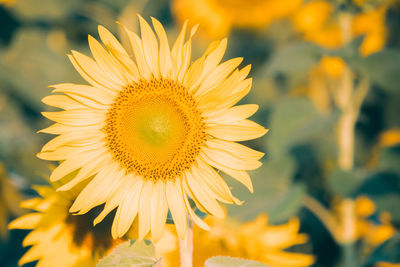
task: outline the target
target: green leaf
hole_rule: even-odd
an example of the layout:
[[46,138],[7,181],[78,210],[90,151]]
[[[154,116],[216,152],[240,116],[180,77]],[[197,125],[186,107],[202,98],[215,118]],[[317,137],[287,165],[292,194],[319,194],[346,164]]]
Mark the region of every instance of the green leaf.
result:
[[273,54],[272,58],[267,62],[265,69],[260,71],[266,76],[269,76],[281,73],[289,75],[308,71],[309,68],[319,61],[322,54],[322,49],[314,44],[302,42],[286,46],[281,48]]
[[210,258],[206,260],[205,265],[205,267],[257,267],[267,267],[267,265],[262,263],[251,260],[244,259],[231,257],[227,256],[216,256]]
[[156,256],[154,244],[146,240],[141,241],[128,241],[118,246],[108,255],[99,261],[96,267],[112,267],[116,266],[121,267],[144,266],[142,267],[154,266],[158,261]]
[[397,263],[399,262],[400,248],[400,233],[399,235],[398,233],[385,242],[380,245],[372,252],[367,260],[365,265],[368,266],[378,262],[384,262]]
[[400,159],[400,154],[396,148],[390,147],[392,148],[381,148],[379,152],[379,157],[378,166],[375,168],[379,171],[383,171],[387,172],[392,171],[390,172],[400,173],[400,163],[399,165]]
[[376,53],[372,54],[368,57],[353,61],[352,67],[356,68],[364,77],[369,77],[372,82],[380,86],[384,89],[395,92],[399,89],[400,79],[400,69],[399,65],[400,59],[400,49],[386,49]]
[[16,1],[16,2],[12,9],[15,14],[22,19],[26,19],[30,20],[37,19],[57,19],[64,18],[75,9],[77,9],[80,4],[80,0],[70,0],[66,1],[62,0],[41,0],[39,6],[37,0],[25,0],[23,1]]
[[364,180],[362,176],[358,173],[355,171],[350,171],[336,170],[328,177],[328,181],[330,188],[336,194],[340,195],[344,197],[351,197],[351,195],[355,193]]
[[[0,51],[0,79],[11,88],[13,94],[17,95],[24,103],[37,112],[43,110],[43,105],[40,100],[45,96],[49,94],[51,90],[48,86],[60,82],[71,82],[80,80],[72,65],[63,52],[56,52],[49,47],[46,42],[51,32],[37,29],[25,29],[23,28],[16,33],[10,46],[9,49]],[[26,48],[29,43],[29,49]]]
[[320,114],[309,99],[303,98],[286,98],[276,106],[271,116],[270,127],[270,132],[268,137],[266,146],[271,155],[277,156],[279,154],[286,153],[292,146],[311,141],[316,137],[321,135],[322,133],[332,131],[333,116],[329,117]]
[[388,212],[392,215],[392,219],[395,221],[400,221],[400,207],[399,205],[400,201],[400,197],[398,193],[395,193],[391,192],[381,195],[372,197],[376,204],[378,212],[384,212],[384,211]]
[[260,212],[268,213],[271,222],[281,222],[286,220],[298,212],[301,206],[302,199],[305,193],[303,185],[299,184],[294,184],[292,180],[296,168],[295,163],[292,157],[286,154],[280,157],[272,157],[265,162],[260,168],[255,171],[250,173],[251,175],[254,187],[254,194],[249,193],[247,189],[242,186],[238,185],[233,186],[233,194],[240,199],[245,201],[241,206],[233,205],[228,205],[229,214],[237,219],[246,221],[254,219]]

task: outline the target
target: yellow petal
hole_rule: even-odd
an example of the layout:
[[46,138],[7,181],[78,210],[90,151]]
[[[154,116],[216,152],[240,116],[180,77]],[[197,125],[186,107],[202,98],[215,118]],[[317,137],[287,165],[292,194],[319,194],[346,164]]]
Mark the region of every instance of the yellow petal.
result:
[[99,24],[98,29],[99,35],[102,41],[112,55],[124,66],[125,72],[129,79],[135,82],[138,82],[140,78],[139,72],[137,67],[121,44],[119,42],[114,36],[114,35],[105,28]]
[[244,141],[253,139],[258,138],[264,135],[268,132],[268,130],[256,123],[252,121],[248,120],[243,120],[241,121],[224,124],[208,124],[207,133],[217,138],[228,141]]
[[205,185],[200,182],[201,177],[194,177],[190,171],[185,172],[185,180],[187,184],[187,189],[191,191],[193,195],[202,206],[206,208],[207,212],[219,218],[223,218],[225,215],[223,210],[216,200],[214,195],[210,189]]
[[[100,169],[102,167],[112,161],[112,159],[110,155],[104,151],[104,153],[100,150],[98,155],[94,159],[90,161],[81,168],[78,173],[72,180],[57,188],[57,191],[67,191],[71,189],[78,184],[83,181],[90,178],[97,173]],[[57,180],[56,176],[54,179]]]
[[39,131],[37,132],[40,133],[45,133],[52,134],[56,135],[66,133],[78,131],[93,130],[100,130],[103,126],[102,124],[98,124],[87,126],[78,126],[76,127],[64,125],[59,123],[56,123],[46,128]]
[[51,92],[62,92],[68,95],[78,101],[81,101],[81,98],[77,99],[74,97],[79,96],[84,97],[97,102],[104,105],[111,105],[113,102],[115,95],[116,97],[116,92],[112,92],[104,89],[87,85],[74,84],[68,83],[60,84],[50,86],[56,88]]
[[[110,79],[108,77],[99,67],[95,61],[89,57],[83,54],[76,51],[72,51],[72,55],[70,58],[70,59],[74,66],[85,80],[86,80],[91,84],[96,87],[103,87],[108,89],[112,91],[118,91],[121,89],[121,85]],[[74,59],[72,61],[71,57]]]
[[218,148],[218,149],[206,147],[203,147],[202,150],[207,157],[223,166],[236,170],[252,170],[256,169],[262,165],[262,163],[256,160],[249,159],[245,159],[237,157],[236,154],[232,154],[223,150]]
[[8,226],[9,229],[33,229],[36,227],[43,217],[43,215],[39,213],[31,213],[26,215],[25,215],[18,218],[12,221]]
[[73,110],[53,112],[42,112],[42,115],[49,119],[62,124],[74,126],[84,126],[89,125],[100,124],[104,123],[105,117],[105,111],[101,110],[89,109],[76,109],[78,110]]
[[[211,229],[202,219],[198,217],[192,209],[188,200],[186,196],[187,192],[187,187],[184,182],[183,184],[181,184],[182,192],[183,195],[185,196],[184,199],[187,211],[194,222],[195,223],[201,228],[204,230],[208,231],[212,230]],[[180,183],[183,182],[180,180],[176,180],[179,181]]]
[[184,239],[186,232],[187,225],[187,221],[186,210],[184,200],[185,197],[183,196],[180,182],[174,182],[167,180],[166,187],[166,194],[169,208],[177,230],[178,235],[180,239]]
[[275,252],[266,254],[265,257],[266,263],[273,266],[290,267],[306,267],[312,265],[314,262],[314,256],[298,253],[281,251],[277,251]]
[[200,97],[220,84],[234,71],[234,69],[238,67],[241,62],[242,62],[243,58],[236,58],[226,61],[215,68],[205,79],[198,90],[196,91],[195,96],[196,97]]
[[140,198],[139,207],[139,240],[143,240],[150,230],[151,220],[151,207],[152,203],[151,203],[153,188],[153,182],[151,181],[146,181],[144,184]]
[[253,193],[253,186],[250,177],[246,171],[240,170],[241,171],[231,169],[220,164],[212,160],[203,153],[200,153],[200,158],[212,166],[224,172],[232,177],[246,186],[251,193]]
[[138,14],[141,32],[142,43],[144,55],[146,62],[154,76],[157,77],[159,76],[159,55],[158,44],[157,40],[153,31],[147,22],[139,15]]
[[74,156],[69,158],[64,161],[58,166],[55,168],[50,176],[50,181],[56,181],[61,179],[70,173],[92,162],[98,162],[98,158],[104,153],[106,152],[105,148],[100,150],[94,150],[88,151],[85,153],[78,153]]
[[233,196],[227,184],[217,172],[210,166],[200,159],[198,159],[198,168],[195,166],[192,167],[195,172],[198,172],[200,178],[202,177],[201,181],[205,183],[213,192],[218,200],[227,203],[234,203],[239,205],[243,203]]
[[159,180],[154,184],[153,189],[152,201],[151,214],[151,225],[152,239],[156,242],[161,238],[163,234],[167,216],[168,212],[168,207],[167,203],[166,194],[165,181]]
[[[124,198],[128,195],[131,188],[134,183],[138,182],[139,187],[142,187],[143,183],[140,178],[132,175],[133,174],[129,174],[124,177],[118,181],[114,189],[108,197],[106,201],[104,209],[101,212],[94,220],[94,225],[96,225],[102,221],[109,213],[121,204]],[[117,236],[118,218],[116,218],[113,222],[112,232],[114,233],[112,237]]]
[[[122,200],[120,205],[115,216],[114,222],[112,230],[112,234],[113,238],[120,238],[124,236],[131,226],[133,222],[137,215],[139,207],[139,201],[143,185],[143,179],[135,179],[135,183],[132,183],[128,191],[123,195],[121,195]],[[115,230],[114,224],[117,228]]]
[[38,260],[43,256],[43,250],[40,248],[42,247],[34,246],[28,250],[20,259],[18,263],[20,266],[25,264],[31,262]]
[[162,25],[159,21],[152,17],[151,17],[153,25],[154,28],[158,36],[160,44],[159,59],[159,64],[161,75],[165,78],[170,78],[170,71],[172,67],[172,59],[167,36],[165,31]]
[[104,166],[81,192],[75,200],[73,204],[70,209],[70,213],[80,212],[77,214],[83,214],[87,212],[91,209],[105,202],[115,186],[117,185],[119,180],[123,177],[123,172],[119,169],[119,165],[116,163],[108,166]]
[[78,146],[83,146],[88,145],[99,142],[105,138],[105,134],[100,131],[94,130],[96,131],[90,130],[89,131],[75,132],[66,133],[56,137],[51,140],[44,145],[41,151],[51,151],[65,145]]
[[51,96],[47,96],[42,99],[42,102],[48,105],[66,110],[78,109],[82,109],[84,106],[80,103],[65,95],[49,95]]
[[183,48],[186,31],[188,22],[186,20],[183,25],[180,33],[172,48],[172,50],[171,54],[173,63],[173,67],[171,70],[171,78],[173,79],[177,79],[179,71],[180,70],[184,60],[183,57]]
[[248,105],[243,105],[235,106],[229,109],[227,109],[221,112],[215,113],[210,113],[206,115],[202,115],[205,116],[204,122],[209,123],[223,124],[228,123],[234,122],[245,119],[253,115],[258,109],[258,105],[254,104],[246,104]]
[[151,70],[146,61],[143,48],[141,39],[134,33],[126,28],[126,27],[122,25],[124,29],[128,36],[132,49],[133,53],[135,56],[138,67],[139,72],[143,78],[147,80],[151,78]]
[[209,74],[213,72],[220,61],[221,61],[226,49],[227,43],[227,39],[223,39],[223,40],[219,42],[218,46],[214,49],[214,47],[210,49],[210,48],[207,50],[212,50],[209,54],[204,61],[204,66],[201,74],[197,81],[193,83],[192,88],[195,88],[199,86]]
[[91,52],[97,63],[104,73],[106,73],[111,80],[116,83],[122,88],[126,86],[130,82],[126,78],[125,71],[118,61],[110,55],[96,39],[89,35],[88,39]]
[[224,150],[237,157],[246,160],[258,160],[264,156],[264,153],[262,152],[257,151],[245,146],[235,142],[228,141],[217,139],[211,139],[207,141],[206,142],[206,146],[211,147],[209,148],[220,150]]

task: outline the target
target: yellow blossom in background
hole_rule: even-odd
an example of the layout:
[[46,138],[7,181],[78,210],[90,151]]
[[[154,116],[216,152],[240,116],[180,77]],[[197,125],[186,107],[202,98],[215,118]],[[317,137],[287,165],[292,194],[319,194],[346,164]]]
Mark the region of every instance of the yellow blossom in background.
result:
[[22,210],[19,206],[19,202],[22,200],[22,196],[18,191],[11,183],[9,179],[5,168],[0,161],[0,239],[6,237],[8,233],[7,225],[8,221],[11,216],[17,216],[22,214]]
[[366,35],[360,48],[360,52],[362,56],[367,56],[371,54],[381,50],[384,46],[386,41],[386,36],[387,34],[385,24],[385,18],[388,5],[383,5],[378,8],[367,12],[356,15],[353,20],[353,32],[354,36]]
[[[260,214],[254,221],[242,224],[232,219],[223,220],[215,218],[207,218],[206,221],[210,223],[212,229],[208,232],[203,231],[195,226],[194,231],[194,237],[193,266],[196,267],[204,266],[204,262],[210,257],[219,255],[244,258],[262,262],[272,267],[303,267],[312,265],[315,258],[311,255],[293,252],[284,251],[294,245],[303,244],[307,241],[307,236],[303,234],[299,234],[299,220],[293,217],[288,223],[279,225],[272,225],[268,224],[268,217],[264,214]],[[173,252],[163,254],[165,266],[170,267],[177,266],[179,262],[179,258],[178,249]]]
[[[260,158],[265,154],[237,143],[263,136],[268,130],[249,119],[259,108],[253,104],[234,106],[251,90],[252,80],[248,77],[250,66],[237,69],[243,58],[236,58],[220,63],[228,45],[226,39],[212,43],[203,56],[191,62],[191,40],[198,27],[192,28],[187,39],[187,25],[185,23],[171,51],[165,30],[159,21],[152,18],[155,33],[149,24],[139,15],[141,37],[124,27],[126,33],[129,38],[132,50],[128,52],[110,32],[100,25],[98,29],[103,45],[89,35],[89,44],[94,60],[74,50],[69,57],[75,68],[90,85],[73,84],[69,83],[54,85],[53,95],[44,98],[42,102],[64,110],[55,112],[43,112],[43,115],[56,123],[40,132],[59,135],[44,145],[38,157],[45,160],[62,161],[50,176],[50,180],[67,182],[58,190],[66,192],[84,180],[89,182],[78,195],[70,209],[71,213],[84,214],[97,206],[104,204],[104,208],[94,221],[95,225],[101,222],[112,210],[117,209],[111,231],[113,238],[123,237],[135,221],[139,224],[139,240],[151,233],[153,241],[159,240],[163,233],[168,211],[170,211],[180,238],[185,236],[188,216],[202,228],[208,230],[209,226],[194,213],[190,199],[204,212],[222,218],[225,214],[219,203],[242,204],[232,194],[229,187],[216,169],[224,172],[245,185],[249,190],[253,190],[251,180],[247,172],[261,166]],[[74,171],[72,178],[63,179]]]
[[313,1],[307,2],[299,8],[299,9],[292,17],[293,26],[299,33],[303,34],[303,39],[310,41],[327,48],[338,48],[343,44],[341,31],[338,25],[332,21],[331,15],[332,16],[334,8],[332,4],[327,1],[317,0]]
[[[353,242],[360,239],[371,248],[376,247],[392,237],[397,231],[391,223],[390,215],[386,213],[380,214],[380,222],[376,223],[368,218],[375,213],[376,209],[374,202],[366,196],[359,196],[355,201],[348,199],[343,200],[336,204],[334,208],[337,217],[338,225],[336,232],[337,235],[342,242],[346,242],[350,241]],[[343,216],[348,208],[354,206],[354,214],[346,217],[350,220],[343,220]],[[353,236],[346,235],[346,232],[342,229],[353,229],[355,230],[347,233]]]
[[[319,0],[307,2],[292,17],[293,26],[298,32],[302,34],[304,39],[330,49],[335,49],[346,45],[340,25],[339,16],[335,15],[333,5],[327,1]],[[354,15],[351,20],[351,27],[350,31],[353,39],[365,34],[364,39],[360,47],[360,55],[367,56],[380,50],[385,46],[386,38],[385,15],[389,4],[384,4],[374,9]]]
[[332,12],[333,8],[332,4],[326,1],[316,0],[318,1],[312,1],[308,2],[303,5],[294,13],[292,18],[293,24],[296,30],[306,33],[319,32],[324,26],[328,20]]
[[395,146],[400,144],[400,129],[398,128],[392,128],[394,129],[390,129],[382,133],[380,136],[379,142],[380,146],[384,147],[388,147]]
[[16,1],[17,0],[0,0],[0,5],[10,6],[14,4]]
[[52,267],[56,266],[61,267],[94,267],[99,259],[108,253],[118,244],[123,241],[120,239],[113,239],[110,234],[111,220],[109,218],[93,228],[92,222],[96,215],[94,210],[84,215],[72,215],[68,211],[76,195],[77,191],[63,192],[57,192],[53,186],[34,186],[35,190],[41,195],[37,197],[21,202],[21,207],[35,211],[18,218],[9,224],[9,229],[23,229],[32,230],[25,238],[23,242],[23,246],[32,246],[19,261],[19,265],[38,260],[37,267]]
[[172,4],[172,9],[174,14],[178,21],[182,23],[188,18],[194,24],[199,23],[202,27],[201,31],[207,36],[213,38],[223,37],[228,35],[232,28],[236,27],[241,28],[253,28],[258,29],[263,28],[275,21],[289,16],[295,12],[303,0],[251,0],[247,1],[237,0],[174,0]]
[[297,90],[296,89],[295,94],[307,96],[313,103],[316,108],[322,113],[328,114],[327,113],[331,112],[333,105],[332,97],[333,95],[332,89],[339,83],[343,73],[346,67],[346,64],[343,59],[339,57],[335,57],[323,56],[318,63],[309,69],[308,74],[308,81],[301,91]]
[[346,64],[342,58],[338,57],[333,57],[323,56],[320,62],[320,65],[325,74],[329,76],[329,77],[337,78],[341,77],[341,76],[346,65]]
[[400,263],[390,263],[384,262],[380,262],[376,264],[375,267],[400,267]]

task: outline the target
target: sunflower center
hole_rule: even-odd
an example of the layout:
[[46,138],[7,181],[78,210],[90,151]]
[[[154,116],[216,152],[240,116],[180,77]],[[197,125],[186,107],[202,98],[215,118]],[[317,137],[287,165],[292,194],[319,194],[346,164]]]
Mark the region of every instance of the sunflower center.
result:
[[141,81],[122,90],[115,100],[107,115],[106,128],[108,146],[115,159],[123,165],[128,171],[149,179],[174,179],[191,166],[199,152],[201,146],[205,140],[204,124],[196,103],[193,98],[182,85],[174,81],[162,79],[154,79],[150,81]]

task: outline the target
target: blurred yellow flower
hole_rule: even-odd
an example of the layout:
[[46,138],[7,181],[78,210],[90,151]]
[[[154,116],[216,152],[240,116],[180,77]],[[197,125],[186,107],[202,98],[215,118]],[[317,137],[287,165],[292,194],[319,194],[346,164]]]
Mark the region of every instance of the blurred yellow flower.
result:
[[0,0],[0,5],[2,5],[2,4],[6,6],[10,6],[14,4],[16,1],[17,0]]
[[381,50],[384,46],[386,41],[386,35],[387,35],[385,23],[385,18],[388,5],[382,5],[376,9],[363,13],[356,15],[353,19],[353,32],[354,36],[366,35],[360,48],[360,52],[362,56],[367,56],[371,54]]
[[400,129],[398,128],[392,128],[394,129],[390,129],[382,133],[380,136],[379,142],[380,146],[384,147],[388,147],[395,146],[400,144]]
[[[339,48],[346,44],[346,40],[344,40],[342,30],[340,27],[339,17],[333,12],[334,6],[327,1],[319,0],[305,3],[292,18],[293,25],[296,30],[303,35],[304,39],[315,43],[324,47],[332,49]],[[365,35],[364,39],[360,47],[360,55],[367,56],[380,50],[384,47],[386,40],[385,15],[387,10],[388,4],[384,4],[379,6],[375,9],[360,13],[352,17],[351,22],[351,39]]]
[[113,238],[123,237],[134,222],[139,221],[139,240],[151,233],[153,241],[157,241],[163,234],[168,211],[170,211],[180,238],[185,238],[188,216],[203,229],[210,229],[193,211],[189,198],[193,200],[198,208],[207,213],[219,217],[226,215],[219,203],[242,204],[232,193],[227,184],[216,169],[228,174],[252,191],[252,182],[246,170],[253,170],[261,166],[260,158],[265,154],[237,143],[263,136],[268,130],[249,119],[258,109],[258,105],[252,104],[235,106],[251,89],[252,79],[247,77],[251,66],[237,69],[243,59],[236,58],[220,63],[227,47],[227,39],[212,43],[203,56],[193,62],[191,58],[192,38],[198,27],[193,27],[187,37],[187,23],[184,26],[171,50],[166,33],[161,23],[152,17],[153,28],[139,15],[141,37],[123,26],[131,44],[129,53],[108,30],[99,25],[98,31],[103,44],[89,35],[89,46],[95,60],[74,50],[69,57],[75,68],[90,85],[74,84],[69,83],[54,85],[54,94],[42,99],[45,104],[63,109],[63,111],[41,113],[56,123],[40,132],[58,135],[44,146],[38,157],[45,160],[62,161],[49,178],[53,181],[63,180],[69,173],[76,172],[59,190],[65,192],[85,180],[89,182],[79,194],[70,208],[70,212],[84,214],[97,206],[104,204],[104,208],[93,223],[100,223],[113,209],[117,210],[111,231]]
[[56,266],[63,267],[94,267],[99,259],[106,254],[114,247],[122,241],[121,239],[113,239],[109,230],[111,226],[111,218],[109,218],[93,228],[93,220],[96,215],[96,211],[94,210],[84,215],[72,215],[68,211],[76,195],[75,191],[65,192],[57,192],[53,186],[34,186],[35,190],[39,193],[41,197],[36,197],[22,202],[20,206],[35,211],[14,220],[9,225],[9,229],[25,229],[32,230],[26,237],[23,242],[23,246],[32,246],[19,261],[20,265],[34,261],[38,261],[37,267],[52,267]]
[[343,42],[340,28],[331,18],[334,8],[332,4],[326,1],[320,0],[308,2],[301,6],[297,12],[293,15],[292,20],[294,28],[303,35],[304,39],[328,48],[337,48],[341,46]]
[[379,222],[376,222],[370,219],[370,216],[374,214],[376,209],[374,202],[366,196],[359,196],[356,200],[348,199],[339,199],[333,203],[332,209],[331,211],[326,209],[317,201],[311,197],[307,197],[304,202],[305,206],[316,215],[330,232],[337,242],[341,244],[350,244],[360,240],[365,244],[364,248],[365,252],[369,252],[374,248],[378,246],[395,235],[396,230],[391,223],[391,217],[389,213],[383,211],[379,216]]
[[294,14],[292,18],[293,24],[296,30],[304,33],[317,32],[321,31],[324,26],[328,20],[330,16],[333,9],[332,4],[326,1],[319,0],[315,1],[308,2],[300,7]]
[[[303,267],[312,265],[314,261],[314,256],[300,253],[283,251],[294,245],[306,243],[308,237],[303,234],[299,234],[299,220],[293,217],[288,223],[280,225],[269,225],[267,215],[261,213],[254,221],[242,224],[232,219],[223,220],[215,218],[207,218],[206,220],[213,226],[210,232],[201,231],[198,227],[194,227],[194,238],[193,265],[196,267],[204,266],[205,260],[213,256],[221,255],[226,256],[239,257],[263,262],[272,267]],[[164,254],[166,266],[177,266],[179,261],[179,255],[177,249],[173,252]]]
[[275,21],[290,16],[300,6],[303,0],[251,0],[247,1],[239,0],[174,0],[172,4],[172,9],[174,14],[178,21],[182,23],[187,19],[192,23],[199,23],[201,26],[201,31],[206,35],[213,38],[223,37],[228,35],[232,27],[247,28],[263,28]]
[[400,263],[392,263],[384,262],[380,262],[376,264],[375,267],[400,267]]
[[359,216],[364,218],[370,216],[374,213],[376,208],[374,203],[372,200],[365,196],[359,196],[356,200],[356,214]]
[[11,184],[9,179],[5,168],[0,161],[0,239],[7,237],[8,231],[7,227],[8,219],[12,216],[17,216],[23,213],[22,209],[19,207],[19,203],[22,199],[21,195],[15,187]]
[[[374,202],[366,196],[360,196],[354,201],[349,199],[345,199],[336,204],[334,208],[338,224],[336,230],[336,234],[340,242],[347,243],[362,239],[369,247],[376,247],[392,237],[397,232],[390,221],[390,215],[388,219],[388,213],[381,214],[379,224],[369,219],[370,216],[375,213],[376,208]],[[354,206],[354,214],[348,214],[345,210],[352,211]],[[353,231],[347,231],[343,229],[353,229]]]
[[320,61],[320,65],[325,74],[333,78],[337,78],[341,77],[341,76],[346,65],[346,64],[342,58],[338,57],[333,57],[323,56]]

